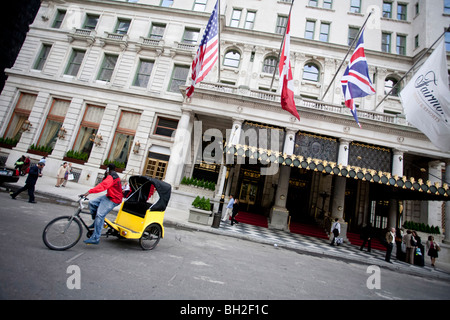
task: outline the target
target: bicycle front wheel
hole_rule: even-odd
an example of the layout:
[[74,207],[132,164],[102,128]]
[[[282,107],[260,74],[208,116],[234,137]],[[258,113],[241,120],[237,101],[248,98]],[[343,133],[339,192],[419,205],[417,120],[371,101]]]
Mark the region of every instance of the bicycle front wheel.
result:
[[82,233],[82,227],[81,223],[78,219],[71,216],[62,216],[54,219],[48,223],[43,232],[43,239],[44,243],[49,249],[56,250],[66,250],[72,247],[77,244],[81,237]]

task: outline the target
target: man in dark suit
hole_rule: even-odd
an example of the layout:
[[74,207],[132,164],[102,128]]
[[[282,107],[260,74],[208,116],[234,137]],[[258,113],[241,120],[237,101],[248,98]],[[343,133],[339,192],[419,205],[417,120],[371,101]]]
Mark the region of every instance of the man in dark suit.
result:
[[361,238],[363,241],[362,246],[361,244],[360,250],[362,251],[365,246],[366,242],[368,245],[368,252],[371,252],[371,242],[373,230],[372,229],[371,223],[370,222],[362,229]]
[[45,164],[44,162],[40,162],[36,165],[31,167],[29,171],[28,176],[25,182],[25,186],[21,188],[14,193],[10,193],[11,199],[15,199],[17,195],[26,190],[28,190],[29,200],[28,202],[32,203],[36,203],[34,195],[35,187],[38,177],[39,177],[43,176],[41,172]]

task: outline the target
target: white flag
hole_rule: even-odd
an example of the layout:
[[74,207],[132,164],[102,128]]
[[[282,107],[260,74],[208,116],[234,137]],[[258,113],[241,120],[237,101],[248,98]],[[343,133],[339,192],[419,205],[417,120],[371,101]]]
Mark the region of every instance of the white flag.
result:
[[402,103],[406,116],[406,120],[425,134],[436,147],[443,151],[450,152],[450,92],[449,87],[446,54],[443,38],[439,44],[431,55],[425,62],[402,91],[400,95]]

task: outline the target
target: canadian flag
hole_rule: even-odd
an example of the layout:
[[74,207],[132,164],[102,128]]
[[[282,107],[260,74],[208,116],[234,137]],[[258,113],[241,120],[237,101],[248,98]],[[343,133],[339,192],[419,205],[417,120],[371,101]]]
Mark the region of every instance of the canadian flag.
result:
[[284,41],[280,58],[279,69],[280,75],[281,99],[281,105],[283,109],[289,112],[299,120],[301,119],[297,111],[294,99],[294,86],[290,60],[290,14],[289,14]]

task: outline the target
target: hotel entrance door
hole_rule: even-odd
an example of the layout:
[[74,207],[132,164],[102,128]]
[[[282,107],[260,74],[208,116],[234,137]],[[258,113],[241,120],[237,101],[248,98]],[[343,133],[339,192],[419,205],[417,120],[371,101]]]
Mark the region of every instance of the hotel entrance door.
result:
[[249,180],[244,180],[241,185],[239,196],[239,200],[242,209],[245,209],[245,211],[249,211],[250,206],[251,206],[255,205],[258,188],[257,182],[253,182]]

